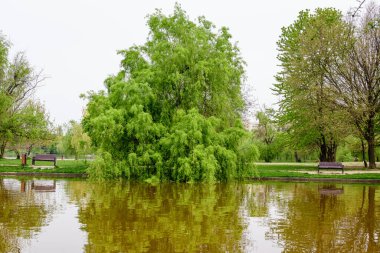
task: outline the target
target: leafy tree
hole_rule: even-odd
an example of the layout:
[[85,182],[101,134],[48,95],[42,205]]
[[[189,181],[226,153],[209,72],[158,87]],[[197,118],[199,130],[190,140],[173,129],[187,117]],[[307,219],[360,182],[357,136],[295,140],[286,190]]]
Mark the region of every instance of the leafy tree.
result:
[[190,21],[185,12],[176,4],[174,12],[171,16],[165,16],[159,10],[149,16],[148,23],[150,30],[148,41],[142,46],[135,46],[119,52],[124,58],[121,63],[122,70],[116,75],[110,77],[105,81],[106,91],[90,92],[87,96],[88,102],[86,114],[82,122],[85,130],[91,138],[93,144],[99,151],[98,159],[93,163],[89,171],[94,177],[107,178],[122,177],[144,179],[153,177],[163,180],[186,181],[205,181],[224,180],[245,175],[252,170],[252,161],[258,157],[257,150],[252,143],[246,140],[249,135],[243,128],[241,122],[241,115],[243,108],[240,86],[244,71],[238,48],[232,45],[227,27],[216,33],[214,25],[203,17],[199,18],[197,23]]
[[22,52],[16,54],[13,60],[8,60],[8,52],[11,45],[6,41],[4,37],[0,36],[0,158],[3,157],[6,146],[10,143],[14,145],[20,145],[27,141],[32,142],[36,140],[45,138],[47,129],[50,123],[47,115],[42,105],[38,102],[32,100],[31,96],[39,83],[43,80],[40,73],[36,73],[27,60]]
[[327,80],[327,74],[323,66],[331,61],[331,51],[336,51],[340,44],[340,42],[334,33],[346,32],[347,26],[342,20],[341,12],[331,8],[317,9],[314,14],[307,11],[300,12],[297,20],[291,25],[282,29],[282,34],[278,43],[279,54],[278,58],[281,63],[282,70],[276,76],[277,81],[274,91],[281,96],[279,122],[289,129],[290,139],[296,148],[312,147],[318,147],[321,161],[335,161],[337,147],[340,141],[347,133],[347,112],[343,110],[336,104],[337,100]]
[[261,158],[266,162],[272,161],[274,157],[276,152],[276,148],[275,143],[277,135],[277,128],[274,121],[275,119],[275,113],[273,109],[268,108],[264,108],[263,110],[256,112],[256,118],[258,121],[258,125],[254,129],[254,133],[256,137],[261,143],[261,145],[259,145]]
[[52,124],[49,119],[46,111],[44,105],[37,101],[29,100],[21,110],[16,114],[12,123],[12,138],[9,142],[8,147],[13,149],[19,158],[20,152],[25,150],[28,155],[31,153],[33,147],[36,146],[46,145],[54,140],[54,137],[52,133]]

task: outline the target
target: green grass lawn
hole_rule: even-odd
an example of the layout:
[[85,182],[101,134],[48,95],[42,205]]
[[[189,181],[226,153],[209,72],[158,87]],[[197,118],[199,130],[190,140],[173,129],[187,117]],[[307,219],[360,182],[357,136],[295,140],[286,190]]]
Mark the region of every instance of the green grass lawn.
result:
[[31,168],[32,162],[31,158],[27,160],[27,166],[21,166],[21,160],[9,159],[0,159],[0,172],[33,172],[56,173],[85,173],[89,163],[88,161],[80,160],[59,160],[58,158],[56,163],[57,167],[55,168],[38,168],[38,166],[53,166],[53,162],[37,161],[36,160],[35,167]]
[[[284,164],[269,163],[271,164],[256,164],[257,174],[257,178],[279,177],[288,178],[294,177],[301,178],[326,178],[357,179],[380,179],[380,173],[365,173],[345,175],[339,174],[330,175],[322,174],[308,174],[307,171],[317,171],[316,165],[310,164],[303,165],[301,164],[294,165],[288,164],[284,165]],[[349,171],[358,170],[358,169],[345,168],[344,171]],[[329,170],[320,170],[323,172]],[[335,170],[338,172],[340,170]]]

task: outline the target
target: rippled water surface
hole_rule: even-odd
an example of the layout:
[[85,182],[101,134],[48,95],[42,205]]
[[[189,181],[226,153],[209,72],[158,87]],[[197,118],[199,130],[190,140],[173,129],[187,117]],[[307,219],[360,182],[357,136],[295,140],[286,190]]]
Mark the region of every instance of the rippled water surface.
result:
[[85,181],[65,180],[22,180],[10,178],[0,178],[0,252],[188,252],[380,252],[379,236],[380,232],[380,194],[378,185],[295,183],[273,183],[189,184],[169,184],[151,185],[143,183],[116,182],[110,183],[93,183]]

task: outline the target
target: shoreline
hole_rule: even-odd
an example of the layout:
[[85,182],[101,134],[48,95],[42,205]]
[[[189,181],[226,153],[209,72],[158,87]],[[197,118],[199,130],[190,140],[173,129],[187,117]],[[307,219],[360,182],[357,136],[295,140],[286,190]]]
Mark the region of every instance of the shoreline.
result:
[[0,177],[9,176],[25,176],[34,177],[32,176],[40,177],[59,178],[86,178],[88,177],[87,173],[64,173],[46,172],[0,172]]
[[363,183],[376,184],[380,184],[380,179],[365,179],[345,178],[319,178],[315,177],[315,178],[310,177],[306,178],[298,177],[264,177],[260,178],[251,178],[248,180],[255,181],[264,181],[285,182],[321,182],[342,183]]
[[[363,183],[376,184],[380,184],[380,179],[362,178],[363,179],[351,178],[330,178],[308,177],[254,177],[252,178],[248,178],[242,181],[245,182],[251,182],[249,181],[256,182],[264,181],[283,182],[321,182],[342,183]],[[88,173],[67,173],[33,172],[0,172],[0,177],[8,177],[6,176],[15,177],[36,177],[57,178],[73,178],[88,179]]]

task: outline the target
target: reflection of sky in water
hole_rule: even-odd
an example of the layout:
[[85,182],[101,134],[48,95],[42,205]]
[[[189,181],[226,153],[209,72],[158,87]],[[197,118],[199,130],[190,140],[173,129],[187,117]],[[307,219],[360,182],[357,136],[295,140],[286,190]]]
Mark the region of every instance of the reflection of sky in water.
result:
[[[242,215],[246,224],[243,234],[243,248],[244,252],[268,252],[273,253],[282,252],[283,248],[278,243],[276,239],[268,235],[269,229],[269,224],[274,220],[281,218],[281,211],[273,200],[269,195],[267,185],[262,185],[254,184],[252,185],[247,185],[247,197],[242,210]],[[277,199],[279,198],[283,198],[284,193],[278,193]]]
[[[81,226],[77,218],[78,212],[78,207],[70,203],[65,191],[64,187],[66,183],[65,181],[57,181],[55,192],[35,192],[34,195],[37,200],[42,204],[44,204],[49,211],[53,210],[53,212],[48,215],[47,225],[42,227],[40,232],[37,232],[33,238],[24,242],[22,252],[34,253],[43,252],[53,252],[57,253],[64,252],[72,253],[77,252],[83,252],[83,248],[87,240],[87,236],[86,232],[80,229]],[[35,181],[36,184],[46,186],[51,185],[50,181]]]
[[267,225],[269,222],[269,218],[264,218],[248,217],[246,218],[247,226],[243,236],[246,242],[243,247],[245,252],[269,252],[271,253],[282,252],[282,248],[276,242],[271,239],[267,238],[268,229]]

